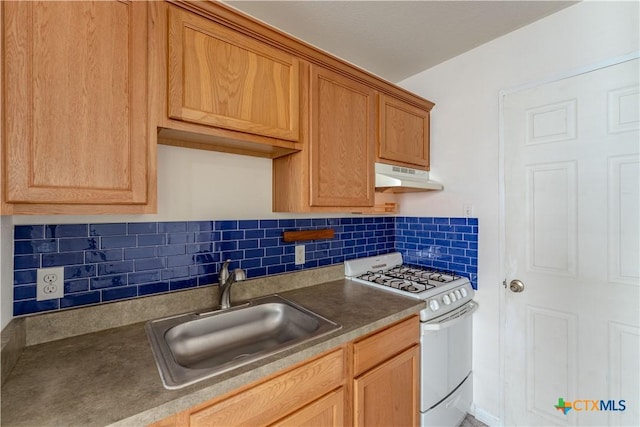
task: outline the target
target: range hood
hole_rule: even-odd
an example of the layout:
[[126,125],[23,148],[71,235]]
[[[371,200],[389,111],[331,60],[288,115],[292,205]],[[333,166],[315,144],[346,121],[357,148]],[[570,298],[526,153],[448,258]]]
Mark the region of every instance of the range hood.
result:
[[427,171],[379,163],[375,163],[375,189],[379,192],[397,193],[406,192],[417,192],[439,190],[443,190],[443,185],[429,179],[429,172]]

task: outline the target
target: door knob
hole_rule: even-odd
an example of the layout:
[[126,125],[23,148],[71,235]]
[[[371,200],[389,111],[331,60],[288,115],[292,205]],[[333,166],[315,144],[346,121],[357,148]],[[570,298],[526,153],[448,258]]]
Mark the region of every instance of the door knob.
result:
[[524,289],[524,283],[519,280],[515,279],[510,282],[509,287],[509,288],[512,292],[517,293],[522,292]]

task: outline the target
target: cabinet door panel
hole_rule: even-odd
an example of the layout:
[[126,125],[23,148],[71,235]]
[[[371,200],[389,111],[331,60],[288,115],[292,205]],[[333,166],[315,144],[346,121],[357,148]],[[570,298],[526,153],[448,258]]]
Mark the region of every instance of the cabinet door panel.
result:
[[144,204],[147,200],[147,25],[147,5],[143,2],[98,1],[94,2],[5,2],[5,17],[6,183],[6,198],[9,202],[76,204]]
[[299,60],[290,55],[241,34],[214,22],[172,6],[169,10],[169,53],[168,76],[169,82],[168,99],[169,117],[185,121],[289,140],[297,141],[299,136]]
[[374,184],[373,179],[375,135],[375,90],[331,71],[312,65],[311,74],[311,108],[310,175],[311,185],[310,202],[311,206],[374,206]]
[[359,377],[355,379],[354,393],[355,419],[354,425],[366,427],[407,426],[416,426],[418,422],[419,408],[419,346],[416,345]]
[[379,104],[380,122],[379,149],[378,158],[388,160],[409,166],[416,166],[426,170],[429,166],[429,112],[418,108],[386,95],[380,94]]

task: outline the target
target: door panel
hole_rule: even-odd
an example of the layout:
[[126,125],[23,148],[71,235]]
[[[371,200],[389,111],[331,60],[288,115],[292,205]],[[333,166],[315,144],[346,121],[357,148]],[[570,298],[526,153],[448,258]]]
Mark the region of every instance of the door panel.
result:
[[[505,263],[506,283],[519,278],[525,285],[521,294],[505,290],[503,309],[505,322],[503,329],[505,390],[504,412],[506,425],[640,425],[640,409],[633,402],[640,401],[640,378],[638,364],[640,357],[640,244],[639,125],[639,63],[637,59],[506,95],[503,102],[505,194]],[[604,401],[604,410],[594,410],[581,400]],[[575,406],[557,408],[559,401]],[[621,400],[628,402],[623,412],[619,405]],[[612,410],[611,401],[618,405]]]

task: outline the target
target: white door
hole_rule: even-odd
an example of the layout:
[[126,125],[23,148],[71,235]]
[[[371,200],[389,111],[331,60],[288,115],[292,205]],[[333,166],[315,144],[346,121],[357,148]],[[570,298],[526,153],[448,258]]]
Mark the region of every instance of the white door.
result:
[[[505,217],[504,255],[506,283],[503,299],[502,353],[504,358],[504,425],[538,426],[545,425],[640,425],[640,270],[639,79],[639,60],[635,59],[503,96],[504,189]],[[517,279],[525,285],[522,293],[509,290],[510,282]]]

